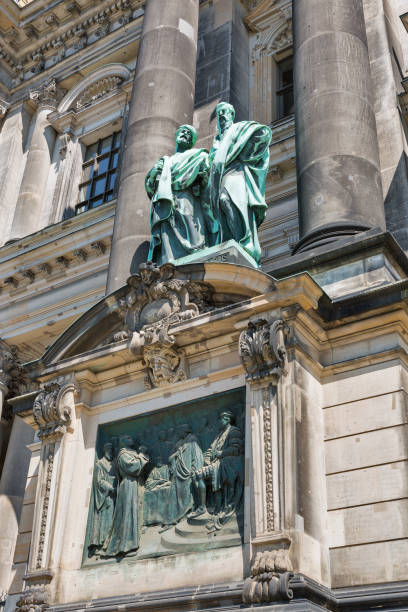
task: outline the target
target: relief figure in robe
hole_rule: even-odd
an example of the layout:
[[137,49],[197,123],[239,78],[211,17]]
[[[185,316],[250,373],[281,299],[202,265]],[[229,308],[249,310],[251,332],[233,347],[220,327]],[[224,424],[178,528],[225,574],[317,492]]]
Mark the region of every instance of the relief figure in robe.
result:
[[150,460],[144,447],[140,447],[138,452],[134,449],[135,443],[129,435],[123,435],[120,439],[120,449],[116,460],[119,480],[119,485],[117,491],[117,497],[111,529],[103,547],[103,556],[110,556],[123,555],[135,551],[139,548],[141,525],[141,499],[140,495],[141,489],[140,479],[143,468],[147,465]]
[[171,156],[164,156],[154,166],[146,176],[145,187],[151,202],[150,222],[151,230],[151,237],[148,260],[153,261],[159,265],[191,254],[207,246],[210,234],[215,233],[218,225],[212,215],[209,202],[202,202],[201,196],[206,187],[209,173],[208,154],[206,150],[193,148],[197,138],[196,130],[191,125],[182,125],[176,131],[176,152]]
[[145,526],[156,525],[163,525],[166,519],[165,515],[169,498],[170,486],[170,474],[168,465],[164,464],[161,457],[157,457],[155,466],[150,473],[145,483],[145,489],[143,501],[143,523]]
[[253,121],[243,121],[234,123],[235,113],[234,107],[230,103],[220,102],[216,108],[218,133],[215,138],[210,153],[210,177],[208,185],[212,213],[219,222],[218,244],[234,238],[259,264],[261,253],[257,230],[266,216],[265,187],[266,177],[269,166],[269,146],[272,136],[270,128]]
[[204,455],[204,465],[202,469],[196,471],[193,479],[198,498],[198,507],[188,516],[195,517],[203,515],[207,512],[207,482],[215,499],[216,510],[219,520],[226,522],[237,509],[242,497],[243,489],[243,463],[244,443],[242,433],[234,424],[235,420],[233,413],[227,410],[220,414],[220,432]]
[[106,443],[103,448],[103,456],[95,464],[92,487],[92,496],[91,503],[93,507],[92,525],[88,548],[94,554],[98,552],[102,547],[111,527],[114,513],[114,505],[116,493],[116,475],[113,460],[113,453],[114,451],[112,443]]
[[192,484],[192,475],[203,467],[203,454],[196,437],[192,432],[191,424],[182,424],[179,428],[179,438],[174,451],[169,458],[169,466],[171,477],[171,484],[168,504],[165,517],[165,522],[168,526],[175,524],[185,517],[190,510],[194,507],[194,494]]

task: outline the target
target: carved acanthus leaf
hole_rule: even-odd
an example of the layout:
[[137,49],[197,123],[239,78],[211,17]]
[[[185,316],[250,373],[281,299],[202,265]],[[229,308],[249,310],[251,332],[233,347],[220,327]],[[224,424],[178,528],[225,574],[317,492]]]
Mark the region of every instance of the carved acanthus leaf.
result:
[[72,385],[66,385],[61,387],[57,382],[43,384],[43,388],[34,400],[33,411],[34,420],[39,429],[38,436],[42,439],[46,439],[49,441],[53,439],[57,439],[64,435],[71,422],[71,416],[70,409],[66,406],[62,400],[63,395]]
[[250,321],[246,330],[241,333],[239,341],[239,355],[246,372],[248,380],[252,381],[267,378],[273,378],[277,379],[286,371],[285,326],[283,320],[276,320],[272,324],[263,319],[254,321]]
[[55,109],[58,103],[62,98],[65,92],[58,88],[55,78],[42,83],[36,90],[31,90],[29,95],[31,100],[40,106],[50,107]]
[[287,549],[280,549],[270,551],[258,552],[251,567],[251,576],[245,580],[243,590],[243,601],[245,604],[266,603],[283,600],[291,600],[293,597],[293,592],[289,586],[289,581],[293,577],[291,560]]

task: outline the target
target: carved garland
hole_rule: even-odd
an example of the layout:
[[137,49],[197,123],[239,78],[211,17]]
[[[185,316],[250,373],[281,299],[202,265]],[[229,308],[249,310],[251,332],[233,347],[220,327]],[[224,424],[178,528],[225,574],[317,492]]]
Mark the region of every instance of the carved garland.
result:
[[41,569],[42,565],[46,531],[50,498],[51,484],[53,472],[55,449],[55,443],[51,443],[49,446],[44,448],[44,455],[48,454],[46,459],[47,463],[47,468],[44,493],[42,504],[41,520],[40,527],[39,538],[36,562],[36,569]]
[[269,398],[269,389],[263,389],[263,426],[264,448],[265,481],[266,493],[266,516],[267,530],[270,532],[274,531],[275,527],[274,512],[274,494],[273,471],[272,440],[272,425],[271,412],[268,400]]

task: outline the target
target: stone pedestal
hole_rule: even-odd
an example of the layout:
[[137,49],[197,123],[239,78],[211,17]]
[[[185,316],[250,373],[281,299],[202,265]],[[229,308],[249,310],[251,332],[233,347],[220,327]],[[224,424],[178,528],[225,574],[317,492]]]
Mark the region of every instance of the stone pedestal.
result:
[[376,124],[373,106],[372,87],[362,0],[296,0],[293,4],[295,65],[296,139],[300,228],[300,240],[296,250],[305,250],[336,240],[340,237],[377,227],[384,229],[385,225]]
[[150,235],[149,220],[150,203],[144,185],[146,174],[160,157],[173,153],[176,128],[181,124],[192,123],[194,102],[199,1],[195,0],[173,0],[166,2],[159,0],[147,0],[142,35],[129,113],[128,126],[122,165],[107,287],[108,294],[122,285],[130,274],[137,271],[138,265],[147,259]]

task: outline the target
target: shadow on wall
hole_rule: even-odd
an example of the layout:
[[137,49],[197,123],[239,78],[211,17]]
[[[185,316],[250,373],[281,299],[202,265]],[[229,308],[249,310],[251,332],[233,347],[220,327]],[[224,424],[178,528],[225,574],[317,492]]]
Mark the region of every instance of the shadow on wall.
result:
[[391,232],[402,248],[406,251],[408,250],[408,157],[404,151],[401,156],[384,202],[386,219],[386,229]]

